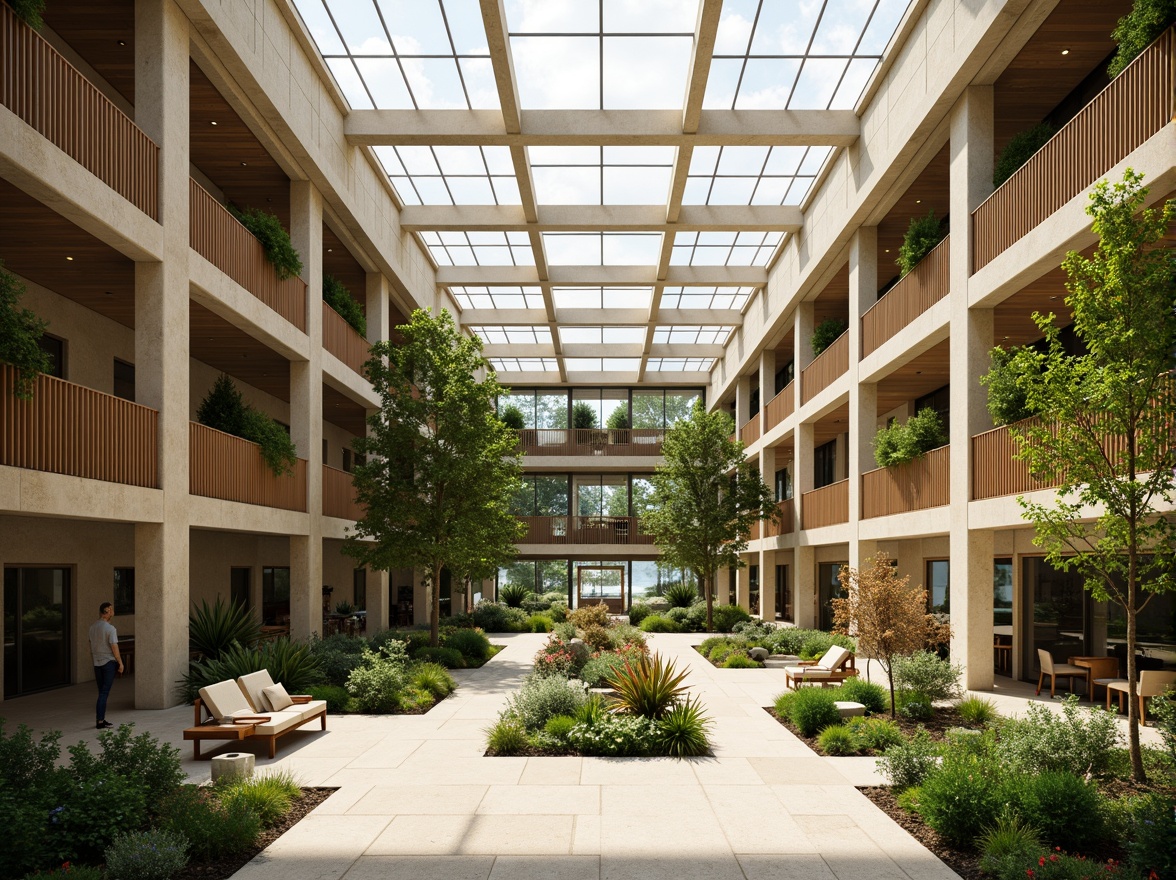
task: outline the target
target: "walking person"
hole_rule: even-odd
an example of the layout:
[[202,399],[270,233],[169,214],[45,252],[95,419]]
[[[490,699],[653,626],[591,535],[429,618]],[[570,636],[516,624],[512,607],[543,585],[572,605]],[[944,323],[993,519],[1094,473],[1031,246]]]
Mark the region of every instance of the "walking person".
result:
[[108,698],[117,673],[122,673],[124,668],[119,649],[116,629],[110,622],[114,614],[112,602],[102,602],[99,611],[99,619],[90,626],[88,633],[98,692],[96,707],[96,728],[100,730],[111,728],[115,725],[105,720],[105,715]]

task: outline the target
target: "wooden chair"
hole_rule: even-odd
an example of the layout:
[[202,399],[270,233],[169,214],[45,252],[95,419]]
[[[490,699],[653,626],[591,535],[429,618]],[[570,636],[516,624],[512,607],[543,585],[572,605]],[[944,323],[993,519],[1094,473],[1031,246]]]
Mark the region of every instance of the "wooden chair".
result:
[[[1169,688],[1176,689],[1176,671],[1150,670],[1142,670],[1140,674],[1140,679],[1137,689],[1140,722],[1146,725],[1146,715],[1145,698],[1163,695]],[[1110,710],[1110,700],[1112,691],[1116,692],[1118,699],[1119,711],[1123,711],[1124,699],[1128,696],[1129,688],[1129,682],[1125,680],[1107,682],[1107,709]]]
[[1051,680],[1050,694],[1052,698],[1055,694],[1056,677],[1069,678],[1069,687],[1072,694],[1074,690],[1073,684],[1074,678],[1086,679],[1087,670],[1067,663],[1055,663],[1051,655],[1046,649],[1037,648],[1041,670],[1037,687],[1036,694],[1040,694],[1044,678],[1047,674]]
[[858,671],[855,666],[855,655],[847,649],[834,645],[816,662],[803,662],[798,666],[785,667],[786,681],[789,688],[798,689],[804,683],[819,683],[823,687],[832,684],[839,684],[849,678],[857,675]]

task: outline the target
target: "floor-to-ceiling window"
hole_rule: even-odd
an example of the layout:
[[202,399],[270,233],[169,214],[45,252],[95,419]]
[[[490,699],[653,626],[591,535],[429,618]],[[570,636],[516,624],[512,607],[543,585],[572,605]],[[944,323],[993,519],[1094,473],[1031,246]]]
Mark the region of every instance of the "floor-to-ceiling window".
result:
[[[5,567],[4,572],[4,693],[7,698],[70,684],[71,655],[69,631],[71,602],[71,569],[64,567]],[[95,606],[93,614],[96,620],[98,611]]]
[[833,625],[832,599],[841,597],[841,586],[839,578],[840,568],[847,563],[841,562],[821,563],[818,567],[819,627],[824,630],[831,630]]
[[950,615],[950,560],[942,559],[926,561],[926,573],[925,588],[927,592],[929,611],[935,614]]
[[288,625],[290,616],[290,567],[262,567],[263,622],[268,625]]
[[1011,676],[1012,664],[1013,610],[1013,564],[1011,558],[998,558],[994,560],[993,583],[994,662],[997,673]]
[[789,565],[775,565],[776,615],[777,619],[794,622],[793,594],[788,576]]
[[760,614],[760,592],[759,569],[758,564],[749,565],[749,610],[751,614],[756,615]]

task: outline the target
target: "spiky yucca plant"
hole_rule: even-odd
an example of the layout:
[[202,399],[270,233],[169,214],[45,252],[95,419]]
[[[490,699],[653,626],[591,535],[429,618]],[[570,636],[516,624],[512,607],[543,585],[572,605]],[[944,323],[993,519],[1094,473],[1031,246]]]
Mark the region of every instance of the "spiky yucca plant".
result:
[[644,657],[634,665],[628,662],[608,678],[607,683],[618,694],[613,704],[622,712],[654,719],[661,719],[688,689],[680,683],[686,678],[687,673],[677,673],[672,661],[665,662],[655,653],[652,658]]
[[658,740],[662,753],[674,757],[692,757],[708,754],[710,747],[707,732],[713,722],[705,715],[701,701],[695,697],[689,697],[685,701],[675,704],[658,722]]
[[219,595],[211,607],[205,599],[190,613],[189,624],[190,651],[197,652],[203,660],[216,659],[235,643],[247,647],[255,645],[260,637],[260,625],[245,606],[234,602],[227,602]]

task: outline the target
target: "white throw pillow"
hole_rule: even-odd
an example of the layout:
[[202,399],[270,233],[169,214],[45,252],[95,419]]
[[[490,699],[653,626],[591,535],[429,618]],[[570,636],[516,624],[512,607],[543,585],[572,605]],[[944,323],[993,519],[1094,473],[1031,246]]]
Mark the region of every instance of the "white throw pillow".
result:
[[282,684],[278,683],[264,688],[262,692],[265,701],[268,705],[270,711],[281,711],[293,705],[293,702]]

